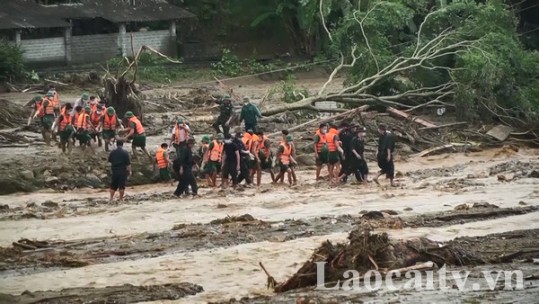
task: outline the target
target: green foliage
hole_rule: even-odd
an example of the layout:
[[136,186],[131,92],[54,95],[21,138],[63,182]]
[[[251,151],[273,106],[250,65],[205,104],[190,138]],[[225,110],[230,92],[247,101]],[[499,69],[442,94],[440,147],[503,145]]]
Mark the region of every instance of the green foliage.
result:
[[239,59],[236,55],[233,55],[229,49],[222,49],[222,56],[220,61],[215,63],[211,64],[212,69],[219,74],[233,77],[241,75],[243,72],[242,65]]
[[6,41],[0,40],[0,81],[12,81],[18,79],[24,78],[26,77],[23,61],[23,52],[19,46],[10,43]]
[[296,77],[290,74],[282,83],[281,88],[283,94],[283,98],[286,103],[292,103],[300,100],[305,97],[309,96],[307,89],[303,88],[297,88],[297,81]]

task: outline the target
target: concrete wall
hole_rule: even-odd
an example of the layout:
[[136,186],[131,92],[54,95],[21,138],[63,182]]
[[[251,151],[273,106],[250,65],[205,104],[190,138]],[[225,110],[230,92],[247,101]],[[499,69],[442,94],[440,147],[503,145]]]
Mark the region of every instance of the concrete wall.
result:
[[80,36],[73,36],[71,45],[72,55],[72,63],[79,63],[102,62],[117,55],[121,55],[121,51],[118,45],[118,34],[112,34],[86,35]]
[[[121,49],[122,45],[118,33],[108,34],[73,36],[70,39],[71,57],[71,64],[87,63],[103,62],[111,58],[122,54]],[[21,46],[24,51],[24,59],[30,63],[66,62],[66,49],[64,36],[56,38],[52,38],[25,40],[20,41]],[[125,37],[125,49],[127,56],[132,56],[131,45],[131,34],[133,38],[134,51],[137,52],[142,45],[147,45],[167,55],[173,55],[174,53],[171,47],[177,45],[171,42],[169,29],[156,31],[127,33]]]
[[56,38],[34,39],[25,40],[21,40],[20,47],[24,50],[23,57],[27,62],[61,62],[65,61],[65,42],[63,37]]

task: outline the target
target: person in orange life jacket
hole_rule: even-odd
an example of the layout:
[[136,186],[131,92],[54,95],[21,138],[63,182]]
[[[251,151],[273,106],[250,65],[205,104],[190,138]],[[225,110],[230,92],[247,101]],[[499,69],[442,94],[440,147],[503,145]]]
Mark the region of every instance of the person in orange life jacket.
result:
[[264,133],[260,128],[256,133],[258,140],[256,147],[256,153],[258,160],[256,169],[257,179],[257,185],[259,186],[261,182],[261,174],[263,170],[269,171],[273,183],[275,181],[275,177],[274,173],[272,169],[272,162],[273,162],[271,149],[270,148],[270,141],[268,137],[264,135]]
[[378,131],[380,135],[378,143],[378,149],[376,155],[379,168],[381,169],[373,179],[376,184],[379,184],[378,179],[382,174],[386,174],[386,178],[390,179],[390,183],[392,187],[396,187],[396,184],[394,182],[394,169],[393,154],[395,150],[395,142],[394,135],[389,132],[386,126],[381,124],[378,128]]
[[252,129],[248,129],[244,134],[242,138],[242,141],[249,152],[249,160],[248,164],[249,170],[249,175],[251,178],[251,180],[254,180],[254,175],[258,167],[259,161],[258,154],[257,156],[258,137],[253,131]]
[[291,135],[287,135],[284,143],[281,143],[277,151],[277,155],[276,156],[278,160],[280,171],[275,180],[279,181],[284,174],[287,173],[289,184],[291,185],[293,184],[290,165],[296,163],[292,155],[292,147],[290,144],[293,140]]
[[90,107],[87,106],[77,115],[76,120],[74,117],[76,132],[77,130],[76,137],[79,141],[80,144],[83,148],[87,146],[94,152],[91,142],[91,137],[90,132],[96,128],[92,124],[90,117],[91,111]]
[[51,92],[37,104],[38,108],[33,117],[33,118],[40,117],[41,119],[41,128],[42,128],[41,132],[44,140],[47,145],[50,145],[50,140],[52,133],[52,125],[54,124],[55,118],[54,109],[52,99],[53,96]]
[[[30,125],[35,117],[35,114],[38,113],[39,110],[41,106],[43,99],[41,96],[36,96],[31,100],[31,104],[32,110],[27,122],[27,126],[31,126]],[[38,116],[40,120],[39,122],[41,123],[41,117],[43,116],[38,115]]]
[[240,170],[240,153],[238,147],[232,140],[231,134],[226,134],[223,146],[222,161],[221,160],[222,181],[222,185],[223,189],[227,189],[229,181],[229,175],[232,181],[234,189],[238,184],[237,177],[238,173]]
[[180,157],[180,154],[184,151],[187,146],[187,141],[190,137],[191,131],[189,126],[184,122],[183,118],[178,118],[177,122],[174,127],[172,131],[171,140],[170,138],[169,146],[174,146],[176,153],[176,158]]
[[72,121],[71,113],[72,107],[71,103],[66,103],[62,109],[63,110],[58,118],[57,118],[55,123],[58,127],[58,132],[60,139],[60,145],[63,153],[70,153],[72,148],[72,144],[71,140],[74,134],[75,134],[75,130],[73,126]]
[[52,84],[51,83],[48,87],[48,91],[47,94],[51,93],[52,95],[52,97],[53,105],[56,117],[58,117],[60,114],[61,103],[60,102],[59,96],[54,85]]
[[103,117],[103,113],[101,108],[96,106],[95,108],[90,115],[90,119],[92,123],[92,124],[95,128],[90,133],[91,136],[94,141],[94,142],[98,141],[98,147],[102,147],[102,140],[101,133],[99,127],[101,121]]
[[328,148],[329,153],[328,154],[328,169],[330,178],[330,182],[337,183],[339,175],[340,167],[340,159],[344,158],[343,151],[341,147],[341,143],[338,135],[338,131],[335,124],[332,124],[326,135],[326,141]]
[[132,145],[133,159],[137,159],[136,147],[140,147],[149,159],[152,161],[152,157],[148,151],[146,147],[146,140],[145,131],[143,126],[139,119],[130,111],[125,113],[124,119],[128,120],[128,132],[125,136],[123,140],[132,139]]
[[327,130],[328,132],[327,124],[321,124],[315,134],[314,139],[314,151],[316,162],[316,179],[317,181],[321,179],[320,176],[321,170],[323,165],[328,163],[328,148],[326,140]]
[[181,166],[179,170],[180,180],[176,189],[174,195],[178,197],[184,193],[187,194],[190,185],[192,192],[193,199],[198,195],[198,186],[195,177],[193,173],[193,169],[198,170],[197,166],[194,160],[192,150],[194,146],[195,142],[194,138],[190,138],[187,143],[187,146],[184,152],[179,159]]
[[210,177],[210,185],[213,189],[217,187],[216,181],[218,172],[221,167],[222,156],[223,148],[223,142],[224,138],[223,134],[219,133],[214,141],[208,145],[209,160],[206,167],[206,171]]
[[[291,175],[293,180],[293,184],[297,184],[297,177],[295,172],[295,168],[297,165],[297,163],[293,163],[291,164],[290,165]],[[286,142],[286,138],[289,134],[289,130],[284,129],[283,131],[282,129],[282,135],[281,144],[285,143]],[[294,142],[293,141],[288,143],[291,147],[292,151],[292,155],[295,159],[296,155],[296,151]],[[277,182],[284,183],[284,175],[282,175],[280,179],[280,181],[274,181]]]
[[169,167],[173,165],[170,159],[167,151],[168,149],[168,144],[166,143],[162,143],[156,152],[156,162],[158,166],[159,170],[159,177],[161,181],[166,183],[167,182],[171,181],[171,177]]
[[97,129],[101,132],[101,136],[105,143],[105,151],[109,151],[109,146],[112,140],[117,136],[117,132],[118,128],[123,128],[120,120],[117,116],[113,107],[109,107],[102,116],[98,125]]

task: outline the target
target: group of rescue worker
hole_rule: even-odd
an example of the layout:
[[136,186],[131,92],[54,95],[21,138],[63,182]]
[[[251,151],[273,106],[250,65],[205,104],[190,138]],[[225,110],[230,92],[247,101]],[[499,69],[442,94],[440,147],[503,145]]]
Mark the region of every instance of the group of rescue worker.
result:
[[117,139],[132,140],[133,158],[137,156],[135,148],[139,147],[151,160],[152,158],[146,147],[146,138],[144,128],[139,119],[130,111],[126,112],[122,120],[117,116],[114,108],[107,105],[104,100],[90,95],[86,92],[72,104],[68,102],[62,105],[55,89],[51,84],[45,96],[35,96],[32,101],[32,112],[28,120],[28,126],[34,119],[38,118],[41,126],[41,131],[46,144],[51,146],[51,140],[57,142],[64,153],[70,153],[77,140],[82,148],[88,148],[94,152],[92,141],[97,143],[99,147],[104,145],[105,151],[109,151],[110,144]]
[[[64,153],[70,153],[77,139],[81,147],[93,150],[92,140],[109,152],[109,147],[113,141],[131,141],[133,154],[133,159],[137,158],[136,148],[140,148],[144,153],[159,169],[159,177],[164,182],[171,182],[171,168],[179,180],[175,195],[179,196],[190,191],[192,195],[197,195],[198,187],[196,180],[197,175],[206,179],[209,187],[217,188],[217,177],[221,175],[221,185],[224,189],[231,185],[235,188],[244,181],[248,185],[260,186],[263,172],[269,173],[273,183],[283,183],[286,174],[289,185],[297,184],[296,167],[296,149],[292,136],[284,129],[274,154],[272,143],[263,130],[257,127],[257,122],[262,116],[257,107],[245,97],[239,121],[244,123],[244,132],[239,126],[230,133],[230,126],[234,111],[232,100],[229,96],[216,99],[220,113],[213,125],[215,136],[209,135],[203,136],[197,153],[193,152],[195,141],[188,123],[181,118],[177,119],[173,128],[170,141],[159,146],[154,157],[147,151],[145,130],[140,120],[130,111],[126,112],[122,120],[117,116],[114,108],[107,105],[105,101],[85,93],[75,101],[74,106],[70,103],[61,104],[54,86],[50,86],[45,96],[38,96],[33,99],[33,110],[27,124],[36,118],[40,119],[43,137],[48,146],[51,140],[57,141]],[[316,180],[320,180],[323,166],[327,166],[330,183],[335,184],[346,182],[349,176],[353,174],[359,182],[367,183],[369,171],[364,155],[365,147],[366,128],[358,125],[343,123],[339,125],[323,123],[313,134],[314,143],[313,150],[316,161]],[[380,125],[377,158],[381,171],[373,179],[376,183],[379,176],[384,173],[394,186],[394,172],[393,157],[395,146],[394,138],[384,125]],[[171,158],[171,150],[175,150],[175,158]]]

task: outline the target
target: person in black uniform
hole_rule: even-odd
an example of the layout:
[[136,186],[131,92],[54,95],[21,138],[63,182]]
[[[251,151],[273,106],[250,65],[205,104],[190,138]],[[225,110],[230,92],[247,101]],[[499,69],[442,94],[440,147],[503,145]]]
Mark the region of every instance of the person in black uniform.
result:
[[229,176],[232,181],[234,189],[238,183],[237,176],[239,170],[240,172],[240,153],[238,147],[232,140],[232,136],[229,134],[227,134],[224,141],[222,159],[222,174],[223,188],[227,189],[229,181]]
[[130,157],[127,151],[123,149],[123,141],[117,139],[116,144],[118,149],[111,151],[109,155],[108,160],[111,164],[112,175],[110,189],[110,196],[109,203],[112,203],[115,192],[119,189],[119,201],[123,201],[124,194],[127,177],[131,175],[132,172],[131,169]]
[[250,174],[248,165],[249,163],[249,151],[245,147],[242,141],[242,137],[241,128],[237,128],[235,134],[232,140],[234,144],[236,144],[240,153],[240,173],[238,177],[238,184],[245,180],[247,185],[251,185],[252,181]]
[[351,146],[352,140],[356,134],[355,133],[354,125],[350,126],[348,123],[344,122],[340,125],[341,129],[338,136],[342,144],[342,148],[344,152],[344,158],[341,157],[341,169],[338,176],[346,175],[342,178],[345,183],[348,176],[343,173],[350,171],[350,166]]
[[189,185],[191,187],[193,197],[197,196],[198,188],[197,184],[196,179],[193,173],[193,166],[196,166],[192,151],[195,141],[193,138],[190,138],[187,143],[187,147],[179,160],[180,167],[179,170],[180,180],[174,195],[178,197],[183,194],[188,194]]
[[[219,105],[219,115],[215,122],[212,125],[217,134],[222,133],[225,135],[229,133],[230,127],[230,123],[233,117],[234,109],[231,100],[230,96],[224,96],[223,98],[215,101],[215,103]],[[222,132],[220,131],[222,126]]]
[[394,171],[395,171],[393,159],[393,155],[395,148],[395,142],[393,134],[389,133],[386,126],[381,124],[378,129],[380,136],[378,142],[378,150],[376,155],[379,168],[381,169],[377,175],[372,180],[378,184],[379,184],[378,179],[382,174],[386,174],[386,178],[390,179],[391,186],[395,187],[396,185],[394,182]]

